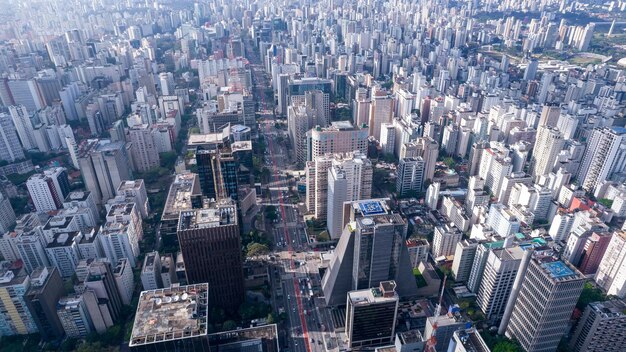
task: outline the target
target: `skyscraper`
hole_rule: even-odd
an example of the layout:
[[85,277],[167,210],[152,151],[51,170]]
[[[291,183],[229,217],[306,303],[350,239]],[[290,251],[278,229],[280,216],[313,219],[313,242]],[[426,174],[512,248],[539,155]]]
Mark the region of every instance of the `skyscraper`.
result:
[[357,150],[366,155],[368,143],[368,133],[367,129],[360,126],[353,126],[353,124],[347,121],[338,121],[332,122],[329,127],[322,127],[311,129],[307,134],[307,160],[314,161],[320,156],[330,153],[343,153],[352,152]]
[[496,249],[489,253],[483,273],[483,278],[477,296],[477,302],[487,319],[494,321],[498,321],[504,313],[505,307],[515,280],[523,255],[523,250],[519,247],[514,247],[510,248]]
[[97,204],[101,205],[115,196],[117,188],[122,181],[131,179],[133,178],[126,147],[123,142],[112,142],[108,140],[100,140],[95,139],[84,142],[80,147],[77,157],[83,179],[88,190],[92,193]]
[[626,343],[626,335],[623,333],[626,329],[626,304],[621,300],[617,299],[603,302],[591,302],[585,309],[570,340],[570,351],[575,352],[617,352],[622,350]]
[[397,284],[393,281],[381,281],[379,286],[355,291],[351,291],[347,293],[346,324],[346,334],[348,338],[348,347],[352,349],[381,346],[388,345],[394,341],[396,320],[399,298],[395,290]]
[[69,194],[70,188],[67,172],[65,168],[59,167],[46,170],[40,174],[34,174],[27,180],[26,185],[28,189],[30,197],[38,212],[45,212],[62,208],[65,197]]
[[221,199],[204,209],[181,211],[178,227],[178,238],[180,247],[185,263],[187,278],[190,283],[209,283],[209,300],[216,305],[230,311],[236,311],[244,298],[243,273],[243,263],[241,255],[241,240],[236,207],[233,200]]
[[425,173],[425,164],[422,157],[412,157],[410,158],[404,158],[400,160],[397,170],[396,191],[400,196],[404,196],[411,192],[417,193],[422,191]]
[[566,263],[556,258],[551,250],[537,250],[530,259],[518,296],[512,295],[507,304],[507,310],[513,304],[511,317],[506,328],[506,336],[517,340],[527,352],[554,351],[567,329],[571,314],[582,291],[584,283],[584,278],[577,270]]
[[442,256],[446,256],[453,255],[455,252],[457,244],[461,241],[463,234],[458,228],[453,225],[447,224],[436,226],[435,229],[433,239],[432,253],[435,258]]
[[29,114],[27,109],[22,105],[16,106],[10,106],[9,108],[10,114],[16,129],[18,135],[24,149],[27,150],[35,149],[36,146],[33,134],[33,127],[31,119],[31,114]]
[[0,113],[0,160],[4,160],[10,162],[25,158],[24,152],[21,145],[14,125],[9,115],[5,113]]
[[621,298],[626,297],[626,234],[623,230],[614,232],[610,242],[599,265],[597,272],[595,276],[595,280],[599,286],[603,288],[609,295],[615,295]]
[[564,146],[565,141],[561,132],[555,128],[552,128],[548,126],[538,126],[537,137],[531,159],[532,174],[536,179],[540,176],[548,175],[554,167],[558,156]]
[[26,303],[25,295],[31,285],[30,278],[19,261],[7,266],[0,268],[0,333],[4,336],[29,334],[36,333],[38,330],[36,323]]
[[613,173],[623,171],[626,166],[626,132],[626,128],[611,127],[613,128],[604,127],[594,129],[587,145],[579,170],[577,178],[578,182],[584,190],[589,192],[594,191],[597,185],[601,182],[610,178]]
[[53,267],[38,267],[31,275],[31,285],[24,297],[27,306],[38,328],[39,332],[45,340],[62,338],[64,334],[64,329],[58,317],[56,307],[59,300],[65,293],[64,285],[57,269]]
[[128,129],[129,141],[131,144],[131,150],[133,162],[136,170],[140,172],[145,172],[158,166],[160,161],[159,154],[152,135],[151,130],[147,124],[133,126]]
[[354,153],[352,158],[339,163],[336,159],[328,170],[327,217],[327,228],[332,239],[338,239],[342,233],[343,215],[343,203],[347,201],[353,201],[361,199],[367,199],[371,197],[372,181],[373,172],[371,162],[363,155],[359,153]]
[[398,214],[392,213],[385,199],[351,201],[344,204],[344,231],[341,236],[328,270],[322,280],[322,287],[327,304],[332,306],[344,304],[347,291],[367,289],[378,286],[382,281],[392,280],[396,282],[399,297],[413,297],[417,291],[416,283],[411,271],[410,257],[405,242],[407,226],[403,218]]

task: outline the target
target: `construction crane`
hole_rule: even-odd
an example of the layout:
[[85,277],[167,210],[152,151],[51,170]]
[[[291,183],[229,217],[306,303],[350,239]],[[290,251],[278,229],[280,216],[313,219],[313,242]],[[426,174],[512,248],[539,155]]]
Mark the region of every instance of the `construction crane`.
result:
[[[428,340],[425,348],[424,352],[436,352],[436,348],[437,340],[436,335],[437,327],[438,323],[436,319],[435,319],[431,336]],[[434,315],[434,318],[438,318],[440,315],[445,287],[447,278],[444,274],[444,278],[438,304],[437,304]]]

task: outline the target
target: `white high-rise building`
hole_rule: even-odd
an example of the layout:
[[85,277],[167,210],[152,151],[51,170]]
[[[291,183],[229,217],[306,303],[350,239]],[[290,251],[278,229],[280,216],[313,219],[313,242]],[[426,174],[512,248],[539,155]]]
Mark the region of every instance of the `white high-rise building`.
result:
[[158,166],[160,161],[159,153],[154,142],[150,127],[146,124],[136,125],[128,129],[129,140],[131,144],[132,159],[136,170],[141,172],[145,172]]
[[565,140],[562,133],[558,129],[547,126],[538,126],[536,142],[534,147],[531,160],[532,174],[536,179],[540,176],[547,175],[553,170],[558,156],[565,144]]
[[327,218],[327,228],[332,239],[338,239],[341,235],[342,231],[343,213],[343,203],[346,202],[371,198],[372,182],[373,171],[371,163],[366,156],[356,152],[352,159],[345,160],[342,162],[337,162],[328,169]]
[[163,288],[163,285],[161,279],[161,265],[159,253],[155,251],[147,253],[145,257],[141,273],[141,279],[143,290],[153,290]]
[[24,149],[27,150],[35,149],[36,147],[33,134],[33,126],[31,120],[31,114],[29,114],[27,109],[22,105],[16,106],[10,106],[9,109],[10,114],[17,133]]
[[605,290],[608,295],[614,295],[622,298],[626,297],[626,233],[622,230],[614,233],[603,257],[595,277],[597,284]]
[[449,256],[454,254],[456,249],[457,243],[461,241],[462,237],[462,233],[459,229],[452,225],[446,224],[439,226],[435,227],[433,241],[432,249],[432,253],[435,258],[442,256]]
[[511,158],[508,155],[510,150],[498,143],[492,143],[490,147],[482,150],[478,175],[485,180],[485,186],[494,194],[499,194],[500,189],[504,178],[511,174],[513,166]]
[[46,170],[40,174],[34,174],[27,180],[26,185],[31,199],[35,207],[38,212],[45,212],[60,209],[63,205],[64,198],[69,192],[69,184],[66,169],[60,167]]
[[626,167],[626,128],[619,128],[615,127],[609,128],[606,127],[594,129],[589,140],[578,174],[577,178],[583,189],[589,192],[594,191],[595,187],[601,182],[610,178],[613,173],[618,172],[622,172]]
[[518,271],[523,255],[523,250],[519,247],[513,247],[511,248],[496,249],[489,252],[483,273],[483,278],[477,296],[477,302],[487,319],[494,321],[498,320],[502,317]]
[[393,155],[395,147],[395,132],[396,132],[394,124],[389,122],[381,124],[381,132],[380,145],[383,153],[390,155]]
[[505,206],[501,204],[498,203],[490,205],[489,213],[486,224],[493,229],[497,234],[504,238],[509,236],[518,232],[520,227],[520,223],[516,216]]
[[372,101],[370,106],[369,121],[369,135],[380,141],[382,124],[391,122],[393,117],[394,111],[393,106],[395,101],[384,91],[378,91],[372,95]]
[[368,132],[366,128],[356,127],[349,121],[333,121],[330,126],[325,128],[321,127],[312,129],[306,133],[307,156],[306,160],[311,161],[315,161],[317,157],[330,153],[343,153],[352,152],[357,150],[366,155],[368,143]]
[[53,238],[53,239],[46,247],[46,251],[49,260],[52,265],[58,268],[60,276],[67,279],[73,275],[80,259],[80,255],[78,247],[78,242],[81,238],[78,232],[70,232],[66,233],[56,233]]
[[133,271],[128,258],[120,258],[117,263],[113,269],[113,274],[117,285],[121,300],[124,305],[131,305],[132,296],[135,288]]
[[25,268],[28,273],[32,273],[38,266],[49,266],[50,264],[45,250],[46,242],[42,230],[40,226],[32,230],[18,235],[15,239],[15,246],[17,250],[19,258],[21,258],[24,263]]

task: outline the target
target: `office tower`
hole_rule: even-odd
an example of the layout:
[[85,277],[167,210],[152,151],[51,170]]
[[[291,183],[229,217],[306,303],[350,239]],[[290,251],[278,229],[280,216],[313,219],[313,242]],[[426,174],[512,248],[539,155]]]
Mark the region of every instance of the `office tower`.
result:
[[353,152],[326,154],[318,157],[312,162],[307,162],[306,173],[307,192],[306,193],[306,203],[308,210],[314,212],[316,218],[322,220],[326,219],[328,207],[329,168],[336,167],[348,172],[347,176],[356,187],[357,183],[361,189],[352,195],[360,197],[356,199],[370,198],[371,193],[372,167],[370,161],[366,158],[365,154],[358,151]]
[[91,318],[84,299],[85,295],[81,294],[61,297],[58,301],[56,308],[56,313],[66,335],[70,338],[83,338],[90,334],[93,330]]
[[605,290],[608,295],[614,295],[623,298],[626,296],[626,233],[622,230],[614,232],[610,242],[599,265],[595,278],[596,283]]
[[477,303],[489,321],[499,321],[503,314],[517,274],[520,265],[522,261],[523,251],[519,246],[510,248],[496,249],[489,252],[483,273],[483,278],[477,294]]
[[348,292],[347,296],[346,321],[346,333],[348,340],[348,348],[355,349],[388,345],[394,341],[394,336],[399,297],[395,290],[397,284],[393,281],[381,281],[378,287]]
[[32,314],[28,308],[25,295],[31,286],[31,281],[28,275],[18,262],[6,266],[5,264],[0,270],[0,332],[1,336],[21,335],[36,333],[38,329],[36,322]]
[[391,122],[394,114],[394,100],[385,90],[378,90],[380,91],[373,92],[369,115],[369,135],[380,141],[382,124]]
[[427,262],[430,251],[430,245],[426,239],[420,238],[411,238],[406,241],[407,250],[408,250],[412,267],[414,268],[418,267],[419,263],[423,262]]
[[159,253],[157,251],[153,251],[146,254],[143,265],[141,273],[141,278],[142,286],[144,290],[153,290],[164,287],[161,281],[161,265]]
[[31,119],[31,114],[29,114],[27,109],[22,105],[16,106],[10,106],[9,111],[18,136],[21,142],[23,149],[27,150],[31,150],[36,148],[33,133],[33,127]]
[[10,116],[5,113],[0,113],[0,160],[11,162],[25,158],[25,154],[19,141],[17,133]]
[[178,236],[180,248],[184,259],[187,278],[190,283],[204,283],[208,282],[211,302],[229,311],[236,311],[244,298],[243,274],[240,231],[237,216],[236,206],[233,200],[222,199],[210,204],[208,208],[181,211],[178,227]]
[[63,232],[54,234],[52,241],[46,245],[46,252],[51,265],[58,268],[60,276],[64,278],[69,278],[75,273],[75,269],[78,264],[80,257],[78,246],[78,242],[80,238],[79,232]]
[[454,258],[451,269],[455,282],[466,282],[469,278],[479,242],[473,239],[464,239],[464,240],[457,242],[454,254]]
[[415,195],[422,190],[424,180],[425,168],[425,163],[422,157],[412,157],[408,158],[404,158],[400,160],[397,170],[396,191],[401,197],[405,196],[411,192]]
[[139,254],[139,242],[142,237],[141,221],[132,203],[126,203],[124,204],[117,204],[110,209],[107,216],[107,221],[100,229],[100,237],[105,255],[111,263],[117,263],[120,258],[127,258],[130,262],[131,266],[135,268],[136,259]]
[[[316,199],[317,202],[316,207],[323,208],[325,202],[327,206],[327,228],[332,239],[338,239],[341,235],[343,228],[343,203],[347,201],[352,201],[371,198],[372,180],[373,171],[371,162],[365,155],[355,152],[350,159],[348,156],[342,160],[335,157],[330,168],[328,168],[327,175],[328,180],[327,189],[327,203],[322,199]],[[323,219],[324,213],[320,212],[318,219]],[[321,190],[316,188],[318,194],[322,194]]]
[[475,328],[471,327],[471,328],[454,331],[449,346],[448,351],[453,352],[489,352],[491,351],[483,339],[480,334]]
[[[114,323],[119,319],[122,305],[123,304],[121,298],[114,275],[112,267],[108,261],[97,260],[90,263],[88,267],[87,276],[84,282],[86,290],[85,292],[90,291],[94,293],[98,303],[98,309],[107,322],[107,324]],[[93,320],[94,314],[91,313],[91,309],[88,301],[88,308]]]
[[508,154],[509,154],[509,150],[503,146],[496,143],[491,143],[490,147],[482,150],[482,154],[480,159],[480,163],[478,172],[478,176],[485,180],[485,186],[494,194],[498,194],[500,191],[503,179],[512,173],[512,161]]
[[436,351],[447,351],[451,340],[455,331],[466,329],[468,324],[460,313],[458,305],[448,307],[447,313],[442,315],[430,317],[426,318],[426,324],[424,332],[424,341],[430,341],[434,334],[436,338],[436,344],[433,346]]
[[113,273],[119,292],[122,304],[127,305],[131,305],[132,296],[135,288],[133,271],[129,261],[127,258],[120,258],[113,269]]
[[462,238],[462,234],[460,230],[453,225],[447,224],[443,224],[445,225],[436,226],[434,233],[432,250],[432,254],[434,258],[453,255],[455,252],[456,246]]
[[532,174],[536,179],[540,176],[546,175],[552,172],[559,154],[562,151],[565,144],[565,140],[562,133],[558,129],[547,126],[539,126],[537,132],[537,136],[531,160],[531,164]]
[[412,297],[416,294],[417,288],[416,283],[411,271],[410,259],[405,242],[407,226],[403,218],[398,214],[390,212],[386,199],[350,201],[344,204],[344,230],[341,236],[328,270],[322,280],[322,288],[328,305],[333,306],[344,304],[347,291],[361,290],[378,286],[381,281],[394,280],[397,284],[397,291],[400,297]]
[[611,127],[613,128],[604,127],[594,129],[589,139],[577,177],[578,182],[586,192],[594,191],[597,185],[601,182],[608,179],[616,172],[622,172],[624,168],[624,158],[626,158],[626,128]]
[[302,163],[306,161],[307,146],[306,141],[307,143],[306,135],[308,131],[316,126],[317,120],[314,112],[309,111],[303,103],[299,105],[290,105],[287,110],[288,124],[288,130],[296,157],[297,162]]
[[45,249],[46,245],[46,241],[43,233],[41,227],[37,227],[32,230],[19,234],[15,239],[15,246],[17,250],[19,258],[21,258],[23,262],[25,270],[29,273],[32,273],[37,267],[44,266],[50,266]]
[[[138,352],[177,350],[188,351],[209,351],[208,328],[207,322],[211,299],[209,295],[210,284],[204,283],[200,284],[174,287],[165,289],[149,290],[141,292],[129,344],[131,351]],[[194,303],[194,314],[188,314],[187,308]],[[179,297],[175,301],[174,297]]]
[[178,242],[177,231],[180,212],[202,207],[202,194],[200,181],[198,175],[193,173],[183,173],[176,175],[174,180],[170,186],[161,218],[161,236],[164,246],[178,246]]
[[314,161],[320,156],[330,153],[343,153],[352,152],[357,150],[366,155],[368,146],[368,134],[367,129],[360,126],[354,126],[347,121],[332,122],[329,127],[314,128],[307,132],[307,160]]
[[30,197],[38,212],[45,212],[62,208],[64,199],[70,191],[68,177],[65,168],[52,168],[54,169],[45,170],[44,173],[32,175],[26,182]]
[[10,230],[16,222],[16,216],[14,211],[10,203],[10,200],[1,193],[0,194],[0,234],[4,234]]
[[63,338],[64,330],[57,314],[57,303],[61,297],[65,294],[64,284],[57,269],[53,267],[38,267],[31,275],[31,285],[24,297],[27,306],[37,326],[39,332],[44,340],[51,340]]
[[486,224],[490,227],[499,235],[504,238],[508,237],[510,235],[518,232],[520,227],[520,222],[510,209],[502,204],[497,203],[490,206],[489,212]]
[[[292,80],[288,83],[288,88],[289,94],[288,103],[291,103],[294,98],[300,99],[304,96],[306,92],[315,90],[320,91],[325,95],[324,99],[324,103],[323,110],[330,109],[330,96],[332,93],[332,80],[327,79],[313,78],[304,78],[300,79],[296,79]],[[327,114],[330,116],[330,113]]]
[[78,159],[82,176],[85,183],[86,188],[92,193],[97,204],[101,205],[111,198],[115,197],[115,191],[117,187],[122,181],[132,179],[132,173],[126,147],[123,142],[112,142],[108,140],[101,140],[93,139],[81,144],[78,154]]
[[626,330],[626,304],[621,300],[615,299],[610,301],[600,302],[591,302],[585,309],[570,340],[569,347],[572,352],[617,352],[622,350],[626,343],[626,337],[623,332]]
[[143,179],[137,179],[131,180],[122,181],[117,188],[116,195],[121,197],[133,199],[133,201],[139,212],[144,219],[149,215],[150,210],[145,184]]
[[[510,319],[506,325],[506,336],[517,340],[526,351],[555,351],[563,335],[567,330],[572,312],[583,288],[584,278],[575,268],[556,258],[551,250],[534,251],[528,265],[518,295],[512,294],[507,305],[505,313],[512,307]],[[507,321],[504,317],[500,329],[500,331]]]
[[131,147],[132,159],[136,170],[140,172],[145,172],[156,167],[158,167],[160,162],[159,153],[154,142],[151,130],[147,124],[142,124],[133,126],[128,129],[129,142],[131,143]]

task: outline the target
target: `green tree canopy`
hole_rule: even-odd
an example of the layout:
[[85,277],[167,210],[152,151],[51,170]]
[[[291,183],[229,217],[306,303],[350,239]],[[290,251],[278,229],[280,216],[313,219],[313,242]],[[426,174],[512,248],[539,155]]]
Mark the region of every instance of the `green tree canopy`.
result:
[[259,243],[254,242],[247,245],[247,253],[248,257],[256,257],[268,254],[269,253],[269,249],[267,245]]

